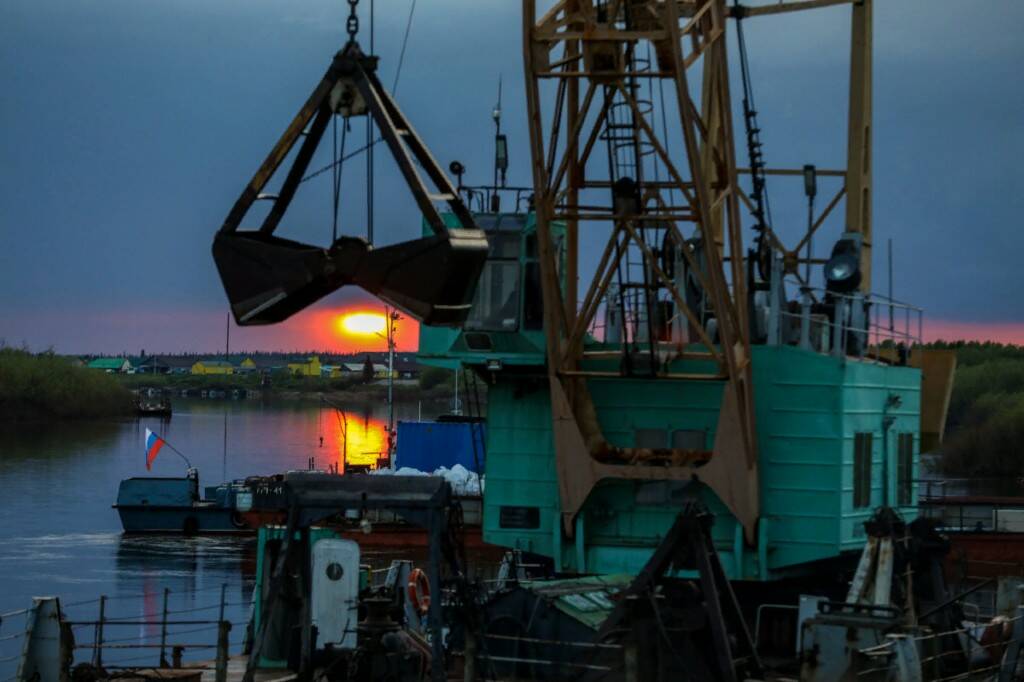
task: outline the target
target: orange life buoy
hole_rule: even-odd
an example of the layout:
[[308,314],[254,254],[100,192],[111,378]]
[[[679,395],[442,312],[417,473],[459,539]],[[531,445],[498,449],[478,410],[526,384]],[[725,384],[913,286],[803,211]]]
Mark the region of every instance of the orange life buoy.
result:
[[410,572],[407,584],[407,597],[414,608],[422,614],[426,614],[429,609],[431,598],[429,581],[426,574],[420,568],[415,568]]

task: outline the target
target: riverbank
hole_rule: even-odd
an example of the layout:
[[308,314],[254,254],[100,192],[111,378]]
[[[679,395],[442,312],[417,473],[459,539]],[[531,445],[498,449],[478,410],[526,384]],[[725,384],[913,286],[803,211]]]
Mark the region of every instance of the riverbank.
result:
[[8,421],[41,418],[92,418],[131,415],[134,410],[133,396],[130,391],[112,376],[72,365],[68,360],[50,353],[33,354],[24,350],[2,347],[0,351],[0,420]]
[[[235,374],[230,375],[154,374],[116,375],[116,381],[128,390],[135,391],[152,389],[171,396],[210,397],[253,397],[290,400],[314,399],[320,396],[341,402],[385,400],[388,392],[388,381],[380,379],[366,383],[355,377],[334,378],[297,376],[286,373],[276,373],[270,376]],[[408,402],[449,400],[455,391],[450,372],[439,378],[428,374],[412,380],[396,380],[393,387],[394,400]]]
[[1021,445],[1024,441],[1024,347],[992,343],[961,342],[944,344],[940,342],[930,346],[956,351],[958,364],[949,409],[946,437],[936,464],[938,472],[946,476],[973,478],[977,477],[1006,478],[1011,481],[1018,480],[1024,467]]

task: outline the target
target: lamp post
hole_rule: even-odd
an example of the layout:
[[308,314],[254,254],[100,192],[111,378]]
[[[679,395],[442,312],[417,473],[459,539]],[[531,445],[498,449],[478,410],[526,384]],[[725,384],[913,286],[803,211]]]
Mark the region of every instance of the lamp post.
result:
[[805,195],[808,200],[808,217],[807,250],[805,272],[806,286],[810,287],[812,249],[814,216],[814,203],[817,189],[816,182],[816,166],[808,164],[803,167],[803,171]]
[[387,395],[388,415],[387,438],[387,459],[388,467],[392,467],[392,461],[394,445],[394,412],[393,393],[394,371],[394,357],[396,345],[395,336],[395,325],[398,320],[402,319],[399,313],[386,305],[385,310],[386,325],[385,334],[377,333],[380,337],[385,339],[388,351],[388,391]]

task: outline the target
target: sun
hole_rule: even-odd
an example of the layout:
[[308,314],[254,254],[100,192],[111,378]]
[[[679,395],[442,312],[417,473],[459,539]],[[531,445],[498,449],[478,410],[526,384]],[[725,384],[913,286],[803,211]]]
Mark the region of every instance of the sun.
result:
[[386,318],[383,314],[368,312],[360,312],[358,313],[351,313],[342,315],[338,320],[338,326],[341,331],[347,335],[362,336],[384,334],[386,327]]

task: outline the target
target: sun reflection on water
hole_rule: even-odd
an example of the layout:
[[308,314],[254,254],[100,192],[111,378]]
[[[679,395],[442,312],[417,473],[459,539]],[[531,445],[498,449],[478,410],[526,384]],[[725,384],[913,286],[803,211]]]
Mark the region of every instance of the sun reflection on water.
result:
[[325,439],[324,447],[336,454],[333,459],[339,470],[343,472],[347,465],[369,465],[375,469],[378,459],[386,453],[387,429],[385,420],[374,418],[367,413],[361,414],[333,410],[333,416],[326,420]]

